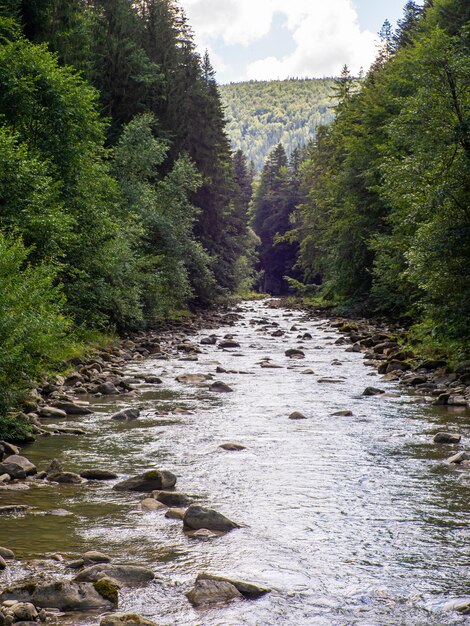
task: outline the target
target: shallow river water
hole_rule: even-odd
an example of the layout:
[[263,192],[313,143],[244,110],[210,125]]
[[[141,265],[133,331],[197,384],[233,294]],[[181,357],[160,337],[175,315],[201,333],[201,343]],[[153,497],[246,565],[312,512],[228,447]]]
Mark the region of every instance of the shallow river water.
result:
[[[178,476],[177,490],[197,495],[201,503],[216,509],[243,526],[225,536],[207,541],[186,538],[181,522],[166,519],[163,512],[140,512],[138,495],[112,491],[111,484],[33,487],[28,492],[0,494],[1,503],[21,502],[35,507],[31,514],[0,519],[0,544],[12,548],[20,559],[40,558],[56,552],[72,556],[89,549],[103,550],[117,561],[149,564],[158,576],[148,587],[122,589],[120,608],[147,616],[162,626],[265,626],[272,625],[321,626],[440,625],[465,623],[466,618],[442,609],[447,600],[469,595],[470,544],[469,540],[470,472],[446,465],[442,462],[461,446],[438,446],[432,443],[432,434],[447,427],[462,432],[464,443],[470,432],[468,412],[433,408],[389,383],[380,383],[373,369],[365,367],[361,353],[347,353],[335,342],[339,335],[322,321],[259,302],[242,304],[242,319],[234,325],[213,331],[220,337],[231,332],[242,347],[228,351],[204,345],[197,362],[147,359],[127,365],[126,374],[152,373],[162,377],[164,385],[143,385],[139,397],[122,401],[94,399],[95,414],[77,420],[88,433],[84,437],[45,437],[23,451],[41,469],[53,458],[59,458],[70,471],[99,467],[114,470],[123,477],[151,468],[169,469]],[[256,601],[237,602],[222,608],[202,611],[193,609],[184,595],[202,570],[270,586],[273,592]],[[234,393],[216,394],[204,387],[179,384],[174,378],[181,373],[214,373],[217,365],[244,373],[214,375],[234,388]],[[116,408],[137,404],[145,408],[137,421],[123,424],[109,419]],[[98,615],[73,616],[61,624],[98,625]],[[370,384],[387,390],[386,396],[364,397],[361,392]],[[285,349],[300,346],[306,353],[304,360],[287,359]],[[239,442],[247,448],[240,452],[227,452],[218,447],[225,442]],[[270,336],[277,327],[249,322],[264,318],[287,332],[282,338]],[[2,576],[5,583],[23,574],[20,564]],[[283,367],[265,370],[258,363],[267,356]],[[67,517],[50,516],[48,510],[64,508],[73,514]],[[307,420],[288,420],[291,411],[302,411]],[[331,416],[335,411],[353,410],[353,417]],[[297,336],[309,331],[313,338],[300,343]],[[322,377],[335,377],[337,383],[318,383]],[[189,414],[174,412],[175,407],[187,407]],[[309,367],[315,374],[301,373]]]

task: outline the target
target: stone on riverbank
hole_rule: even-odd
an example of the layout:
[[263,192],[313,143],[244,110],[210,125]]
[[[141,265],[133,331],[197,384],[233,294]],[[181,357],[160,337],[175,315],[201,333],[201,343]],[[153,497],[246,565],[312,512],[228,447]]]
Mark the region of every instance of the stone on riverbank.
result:
[[176,483],[177,479],[175,475],[169,471],[165,470],[150,470],[138,476],[131,477],[117,484],[113,488],[114,490],[123,491],[150,492],[156,490],[172,489]]
[[32,581],[25,583],[14,584],[4,589],[0,595],[0,603],[9,600],[17,600],[21,602],[30,602],[36,607],[58,609],[62,611],[103,610],[113,608],[115,604],[102,596],[95,588],[92,583],[84,583],[62,580],[47,583]]
[[36,474],[37,470],[36,466],[23,456],[17,455],[10,455],[4,459],[0,465],[0,474],[7,473],[13,478],[22,478]]
[[141,584],[153,580],[155,576],[152,570],[142,566],[123,564],[100,563],[88,567],[82,571],[75,577],[74,581],[78,583],[85,582],[96,582],[105,577],[115,579],[116,581],[128,584]]
[[35,606],[28,602],[18,602],[10,606],[2,607],[2,611],[5,617],[11,616],[13,623],[33,623],[35,624],[38,620],[39,615],[37,610]]
[[11,559],[15,559],[15,555],[14,552],[9,549],[4,547],[0,547],[0,556],[5,559],[9,560]]
[[183,520],[185,528],[192,530],[206,529],[216,531],[227,532],[240,527],[240,526],[222,514],[214,510],[197,505],[190,505],[186,512]]
[[69,401],[57,401],[53,403],[54,407],[59,409],[63,411],[68,415],[87,415],[92,414],[92,410],[86,405],[89,403],[81,403]]
[[208,374],[183,374],[176,377],[177,382],[185,384],[200,384],[207,381],[212,379],[212,375]]
[[135,614],[127,613],[115,613],[117,614],[108,615],[102,618],[100,622],[100,626],[157,626],[157,624],[147,619]]
[[38,412],[38,417],[49,418],[66,418],[67,414],[64,410],[54,407],[49,406],[45,406],[40,408]]
[[434,443],[457,444],[461,441],[461,435],[458,433],[440,432],[435,435],[433,439]]

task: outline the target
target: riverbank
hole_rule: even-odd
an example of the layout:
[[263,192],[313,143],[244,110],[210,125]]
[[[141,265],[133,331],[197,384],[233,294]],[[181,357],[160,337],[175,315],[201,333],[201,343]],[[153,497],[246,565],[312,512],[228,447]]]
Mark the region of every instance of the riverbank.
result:
[[[159,624],[200,624],[201,614],[185,597],[194,587],[205,590],[208,583],[197,575],[207,572],[223,576],[226,605],[204,610],[204,623],[280,624],[287,613],[299,623],[330,624],[344,618],[383,623],[392,616],[405,623],[454,624],[461,618],[442,610],[449,597],[464,596],[464,579],[442,562],[444,545],[449,562],[458,564],[460,526],[468,513],[466,469],[445,462],[452,453],[462,451],[461,443],[435,444],[432,439],[440,430],[469,436],[467,410],[421,404],[424,397],[379,377],[369,361],[382,365],[389,360],[366,358],[357,349],[353,333],[366,332],[344,327],[344,320],[328,320],[265,303],[248,303],[189,328],[167,330],[144,346],[145,336],[125,348],[140,355],[126,360],[124,353],[101,357],[70,389],[63,383],[42,398],[45,404],[70,401],[89,408],[89,414],[37,417],[40,427],[53,433],[61,427],[82,430],[82,434],[45,435],[21,451],[37,469],[40,477],[11,481],[0,493],[4,505],[31,507],[2,516],[0,544],[12,548],[16,555],[0,576],[2,589],[43,574],[42,581],[74,580],[93,565],[90,548],[109,559],[108,577],[125,576],[117,566],[139,566],[154,577],[139,583],[119,580],[119,610],[139,614]],[[188,529],[183,520],[189,503],[221,514],[231,529]],[[105,619],[106,606],[96,612],[50,615],[59,624],[94,625]],[[248,604],[233,582],[248,581],[271,592]],[[141,492],[118,488],[129,479],[151,481],[151,490]],[[95,386],[112,383],[121,393],[104,395]],[[399,584],[404,578],[416,589],[416,599]],[[77,483],[56,481],[59,473],[77,477]],[[412,572],[407,572],[406,553],[414,553]],[[363,393],[369,386],[385,393],[368,396]],[[98,473],[108,473],[109,480],[98,480]],[[428,503],[433,501],[432,518],[427,515]],[[67,400],[57,397],[68,389]],[[435,568],[429,580],[429,564]]]

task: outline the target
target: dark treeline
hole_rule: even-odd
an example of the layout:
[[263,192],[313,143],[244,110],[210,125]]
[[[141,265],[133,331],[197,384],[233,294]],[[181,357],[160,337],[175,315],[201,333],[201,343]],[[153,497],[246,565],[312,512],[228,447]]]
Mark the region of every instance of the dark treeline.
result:
[[[412,326],[415,336],[424,340],[430,348],[462,357],[470,353],[470,4],[465,0],[428,0],[423,7],[409,1],[395,34],[386,23],[382,32],[383,45],[376,61],[364,79],[356,81],[345,71],[335,84],[339,102],[334,123],[318,130],[317,138],[305,149],[300,167],[300,189],[293,192],[295,204],[287,217],[288,199],[266,218],[266,208],[272,197],[287,187],[287,163],[280,147],[271,154],[264,169],[255,204],[257,228],[263,243],[275,241],[261,257],[266,273],[279,261],[278,281],[283,268],[292,267],[290,283],[305,293],[311,292],[349,312],[385,315]],[[293,265],[285,248],[288,241],[297,240],[301,252]],[[296,281],[301,270],[303,285]],[[279,228],[274,223],[279,217]]]
[[247,224],[247,190],[250,185],[250,171],[242,154],[232,155],[225,131],[225,122],[210,60],[195,53],[191,30],[182,11],[174,0],[1,0],[0,11],[0,415],[4,415],[39,372],[74,349],[71,344],[91,330],[115,329],[122,332],[144,328],[191,305],[208,305],[239,288],[250,277],[250,256],[256,239]]

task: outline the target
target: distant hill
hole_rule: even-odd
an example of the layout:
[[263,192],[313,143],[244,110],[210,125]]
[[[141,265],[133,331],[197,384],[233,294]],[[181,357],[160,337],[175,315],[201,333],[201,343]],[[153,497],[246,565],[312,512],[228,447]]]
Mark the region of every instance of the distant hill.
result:
[[251,81],[219,86],[221,96],[228,122],[228,131],[234,148],[243,150],[249,160],[253,161],[258,170],[262,168],[266,157],[274,146],[282,142],[288,154],[299,144],[304,144],[314,137],[317,126],[331,122],[334,116],[333,109],[333,79],[293,79],[281,81]]

